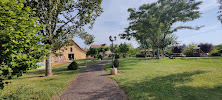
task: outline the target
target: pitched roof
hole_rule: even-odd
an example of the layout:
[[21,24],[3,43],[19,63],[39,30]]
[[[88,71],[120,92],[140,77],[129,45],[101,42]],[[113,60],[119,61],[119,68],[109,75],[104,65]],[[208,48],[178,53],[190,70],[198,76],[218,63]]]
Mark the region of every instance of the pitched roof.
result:
[[79,46],[79,45],[74,42],[74,40],[71,40],[69,41],[75,43],[76,46],[77,44],[77,47],[81,50],[85,52],[88,52],[84,50],[80,47]]
[[98,48],[102,46],[106,47],[108,45],[106,44],[103,44],[99,45],[91,45],[90,48]]

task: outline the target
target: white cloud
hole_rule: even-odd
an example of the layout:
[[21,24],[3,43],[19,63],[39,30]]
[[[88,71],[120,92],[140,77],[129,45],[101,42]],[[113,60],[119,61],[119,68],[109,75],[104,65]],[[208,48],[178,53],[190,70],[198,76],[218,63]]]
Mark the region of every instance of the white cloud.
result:
[[[128,8],[137,8],[137,9],[143,4],[145,4],[157,1],[158,0],[103,0],[102,7],[103,9],[104,7],[104,13],[99,17],[98,17],[94,26],[93,30],[86,30],[90,33],[96,36],[95,41],[93,44],[102,44],[104,43],[111,44],[110,40],[109,42],[109,37],[110,35],[114,36],[118,36],[118,34],[123,33],[125,28],[127,27],[129,23],[127,20],[129,14],[127,11]],[[216,15],[210,15],[206,12],[213,9],[218,9],[219,5],[217,2],[217,0],[203,0],[203,4],[200,7],[200,11],[209,15],[204,15],[202,19],[202,23],[196,22],[192,22],[188,24],[191,25],[204,25],[203,22],[207,22],[213,20],[211,19],[208,20],[209,16],[215,16],[215,18],[216,18]],[[197,32],[203,32],[205,31],[217,29],[219,27],[221,27],[217,25],[219,24],[215,24],[215,26],[209,26],[209,25],[203,28],[199,31]],[[134,40],[130,41],[124,40],[122,40],[118,38],[117,41],[113,42],[119,44],[124,42],[131,43],[136,47],[138,46],[137,42]],[[83,44],[83,40],[75,38],[75,41],[83,48],[86,46]],[[195,39],[195,37],[191,39],[183,39],[185,42],[186,43],[193,40],[196,39],[196,41],[203,41],[198,37],[197,39],[198,34]],[[181,33],[185,33],[183,30]],[[213,42],[217,41],[216,40],[212,41]],[[216,19],[214,19],[214,20],[218,20]]]
[[[207,11],[211,9],[219,8],[219,4],[218,4],[217,0],[203,0],[202,6],[201,4],[200,9],[201,12]],[[201,0],[201,1],[202,1],[202,0]]]

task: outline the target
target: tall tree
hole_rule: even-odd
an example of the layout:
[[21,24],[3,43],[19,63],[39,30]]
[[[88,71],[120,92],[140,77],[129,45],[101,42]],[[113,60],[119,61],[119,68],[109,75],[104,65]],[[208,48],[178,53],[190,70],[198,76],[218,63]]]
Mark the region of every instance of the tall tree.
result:
[[18,77],[23,75],[28,70],[33,69],[37,67],[36,63],[42,59],[42,58],[47,52],[46,46],[39,43],[40,42],[42,37],[37,35],[37,31],[41,30],[41,25],[36,23],[38,19],[37,17],[33,17],[34,13],[30,7],[24,7],[23,2],[24,4],[24,0],[0,0],[0,53],[0,88],[4,88],[4,84],[3,79],[8,78],[10,79],[13,75]]
[[95,59],[98,54],[98,48],[90,48],[88,52],[87,50],[87,55],[90,55],[92,57],[93,55]]
[[109,46],[111,49],[110,48],[111,52],[116,53],[114,54],[119,54],[119,46],[120,45],[116,44],[113,46],[113,50],[112,48],[112,44]]
[[130,47],[129,46],[129,45],[125,43],[121,43],[119,46],[119,52],[122,53],[122,54],[125,59],[127,52],[128,52]]
[[103,47],[99,47],[98,50],[98,51],[103,53],[103,56],[105,56],[105,52],[111,50],[109,49],[111,48],[107,47],[101,46]]
[[157,49],[157,59],[159,59],[159,50],[167,45],[169,45],[170,42],[168,41],[172,34],[173,33],[181,29],[198,29],[201,27],[183,26],[179,26],[175,27],[175,23],[192,21],[200,17],[200,12],[198,11],[199,7],[198,6],[203,2],[198,2],[194,0],[158,0],[157,2],[149,4],[145,4],[141,6],[140,6],[138,10],[131,8],[128,9],[128,12],[130,12],[130,15],[128,19],[130,21],[130,26],[126,28],[125,33],[121,34],[120,33],[121,38],[129,39],[133,37],[142,36],[148,39],[149,39],[151,44],[154,49]]
[[[39,23],[40,23],[46,26],[39,32],[39,34],[44,36],[44,40],[43,42],[44,44],[48,44],[54,46],[48,51],[51,52],[51,50],[57,50],[68,43],[68,40],[72,39],[75,36],[85,40],[84,44],[90,44],[93,42],[94,36],[91,35],[86,32],[84,28],[87,28],[84,26],[88,26],[91,29],[97,17],[101,15],[102,11],[103,12],[101,7],[100,7],[102,0],[26,0],[25,6],[32,6],[30,7],[36,8],[36,16],[40,18]],[[52,75],[51,62],[51,54],[47,54],[46,65],[46,76],[50,76]]]

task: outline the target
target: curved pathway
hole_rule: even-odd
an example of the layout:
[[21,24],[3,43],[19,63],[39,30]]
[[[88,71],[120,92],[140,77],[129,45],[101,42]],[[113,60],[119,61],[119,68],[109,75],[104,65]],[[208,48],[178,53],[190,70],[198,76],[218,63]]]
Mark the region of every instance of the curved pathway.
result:
[[116,83],[112,80],[108,78],[109,74],[104,70],[104,65],[110,61],[102,61],[98,63],[93,65],[87,66],[87,68],[81,73],[76,77],[73,80],[68,88],[61,93],[57,99],[66,100],[124,100],[126,99],[126,95],[123,90],[120,89]]

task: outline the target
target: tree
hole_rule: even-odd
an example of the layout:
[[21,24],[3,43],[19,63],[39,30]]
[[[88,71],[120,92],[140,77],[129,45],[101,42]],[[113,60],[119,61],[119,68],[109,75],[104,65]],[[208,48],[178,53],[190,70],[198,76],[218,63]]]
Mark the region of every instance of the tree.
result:
[[119,52],[122,53],[124,58],[125,58],[127,53],[129,50],[129,45],[128,45],[125,43],[121,43],[119,46]]
[[110,48],[111,52],[112,52],[116,54],[119,54],[119,45],[117,44],[115,44],[113,48],[113,51],[112,49],[112,45],[110,45],[110,46],[111,50]]
[[199,47],[200,47],[200,48],[204,53],[208,53],[211,52],[214,48],[213,44],[207,43],[201,43],[197,46]]
[[98,51],[103,53],[103,57],[104,56],[106,51],[109,51],[109,47],[105,47],[101,46],[103,47],[98,48]]
[[98,54],[98,49],[96,48],[89,48],[91,49],[87,52],[87,55],[89,55],[92,57],[93,55],[95,59]]
[[129,48],[128,55],[131,56],[138,54],[139,54],[139,49],[134,48],[132,44],[129,44]]
[[157,50],[157,59],[159,59],[159,53],[160,49],[166,47],[166,46],[171,44],[174,39],[172,38],[173,36],[174,38],[173,33],[181,29],[199,29],[200,27],[183,26],[179,26],[175,27],[174,23],[192,21],[200,17],[200,12],[198,11],[199,7],[198,6],[203,2],[197,2],[194,0],[158,0],[157,2],[149,4],[145,4],[139,7],[139,10],[136,11],[136,9],[130,8],[128,10],[130,13],[128,20],[131,21],[129,26],[125,29],[125,33],[119,35],[122,37],[120,38],[127,39],[135,38],[141,40],[137,37],[143,37],[149,40],[149,42],[152,46],[152,48]]
[[222,0],[218,0],[219,5],[220,4],[219,8],[219,12],[217,13],[219,13],[218,18],[218,20],[220,20],[222,24]]
[[193,43],[190,44],[185,47],[184,54],[188,57],[193,57],[193,48],[197,46],[197,44]]
[[182,53],[184,49],[184,47],[182,46],[176,46],[172,48],[172,52],[175,53]]
[[[89,34],[85,31],[84,26],[88,25],[90,29],[92,28],[95,21],[97,17],[101,15],[102,11],[103,12],[101,7],[100,7],[102,0],[26,0],[25,5],[27,6],[31,6],[32,8],[36,8],[35,13],[36,11],[36,16],[40,18],[38,22],[46,26],[40,31],[39,30],[39,35],[40,35],[44,36],[44,40],[42,43],[51,45],[53,47],[49,49],[49,53],[53,50],[57,50],[68,43],[69,40],[76,36],[85,40],[84,44],[90,44],[93,42],[94,36],[93,36]],[[47,54],[46,65],[46,76],[50,76],[52,75],[51,62],[51,54]]]
[[24,7],[23,2],[24,4],[24,0],[0,0],[0,16],[1,14],[0,21],[0,53],[0,87],[2,88],[4,87],[4,83],[8,83],[2,81],[6,78],[11,79],[13,75],[18,77],[23,75],[27,70],[34,69],[38,67],[36,63],[41,60],[43,56],[47,53],[46,45],[42,45],[39,43],[41,40],[41,36],[38,36],[37,32],[41,29],[42,25],[35,23],[38,19],[37,17],[33,17],[34,13],[33,11],[34,10],[29,7]]

